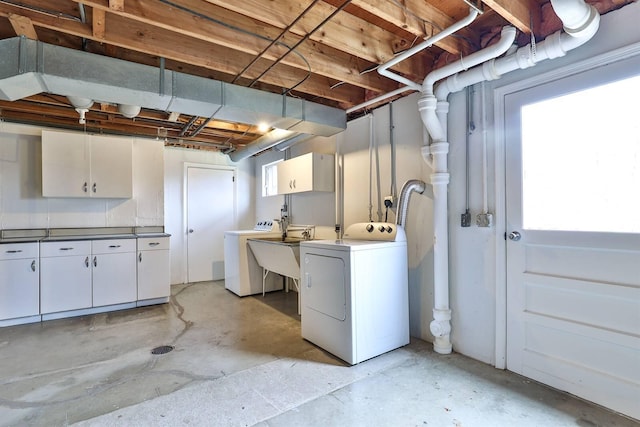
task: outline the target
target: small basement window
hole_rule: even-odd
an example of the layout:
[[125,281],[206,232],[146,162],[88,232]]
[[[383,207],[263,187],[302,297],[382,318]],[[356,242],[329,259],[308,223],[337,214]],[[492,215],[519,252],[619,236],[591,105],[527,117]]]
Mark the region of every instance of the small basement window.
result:
[[270,196],[277,195],[277,164],[283,160],[279,160],[274,162],[269,163],[262,166],[262,196],[265,197]]

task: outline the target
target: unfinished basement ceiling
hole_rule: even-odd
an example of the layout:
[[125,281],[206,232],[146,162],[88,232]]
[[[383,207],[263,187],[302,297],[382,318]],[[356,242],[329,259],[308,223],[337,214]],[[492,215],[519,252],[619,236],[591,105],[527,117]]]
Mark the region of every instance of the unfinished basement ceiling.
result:
[[[399,83],[377,74],[376,67],[468,15],[470,6],[462,0],[307,0],[298,1],[250,0],[87,0],[0,0],[0,39],[22,36],[46,43],[274,93],[346,110],[400,87]],[[64,95],[41,93],[14,101],[0,101],[0,116],[2,120],[99,132],[128,134],[163,138],[170,145],[227,151],[244,147],[265,133],[254,124],[145,108],[133,119],[119,114],[117,105],[97,100],[86,114],[86,124],[79,124],[78,114]],[[493,42],[504,24],[519,29],[518,45],[530,42],[531,31],[539,41],[562,27],[548,2],[541,0],[488,0],[473,4],[484,11],[469,27],[400,63],[390,69],[416,82],[421,82],[430,71],[460,57],[474,52]],[[588,1],[602,13],[624,6],[633,0]],[[350,114],[363,114],[361,109]]]

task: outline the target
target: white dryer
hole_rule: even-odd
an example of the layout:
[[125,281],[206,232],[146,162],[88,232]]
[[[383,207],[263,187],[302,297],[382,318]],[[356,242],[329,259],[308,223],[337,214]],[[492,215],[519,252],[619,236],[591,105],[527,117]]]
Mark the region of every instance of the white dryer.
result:
[[359,223],[348,227],[342,240],[327,240],[305,241],[300,243],[301,279],[301,336],[352,365],[409,344],[408,285],[407,244],[405,233],[401,226],[389,223]]
[[[240,230],[226,231],[224,234],[224,257],[225,279],[225,288],[240,296],[244,296],[262,293],[262,270],[256,261],[247,243],[247,239],[258,237],[280,236],[282,234],[277,224],[273,221],[268,220],[266,221],[259,221],[252,230]],[[282,282],[274,279],[265,282],[265,291],[270,291],[282,289]]]

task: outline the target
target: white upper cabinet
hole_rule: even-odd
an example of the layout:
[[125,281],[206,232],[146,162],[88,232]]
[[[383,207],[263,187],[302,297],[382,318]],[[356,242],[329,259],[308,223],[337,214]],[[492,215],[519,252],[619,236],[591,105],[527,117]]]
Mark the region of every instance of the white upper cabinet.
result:
[[44,197],[86,197],[109,198],[132,198],[132,139],[130,138],[67,132],[42,131],[42,185]]
[[114,198],[132,198],[132,138],[104,136],[91,136],[91,183],[92,181],[91,194],[92,197]]
[[287,194],[311,191],[334,191],[334,156],[330,154],[308,153],[307,154],[293,158],[277,164],[278,194]]

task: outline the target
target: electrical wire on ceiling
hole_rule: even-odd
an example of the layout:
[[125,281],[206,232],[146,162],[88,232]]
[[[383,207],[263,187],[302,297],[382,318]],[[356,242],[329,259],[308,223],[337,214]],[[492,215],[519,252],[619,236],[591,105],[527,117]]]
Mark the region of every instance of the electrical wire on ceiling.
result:
[[307,12],[311,10],[320,0],[315,0],[306,7],[304,11],[300,14],[285,28],[281,32],[274,40],[257,55],[255,57],[244,69],[237,74],[232,83],[234,83],[252,66],[273,46],[277,44],[281,38],[288,33],[291,29],[295,25],[305,16]]
[[[285,92],[285,94],[292,90],[310,77],[312,73],[310,65],[304,56],[298,52],[294,50],[299,44],[299,43],[292,47],[275,39],[275,40],[265,36],[225,22],[173,2],[169,0],[159,0],[159,2],[191,14],[200,18],[214,23],[243,34],[249,35],[268,42],[282,46],[288,50],[288,51],[281,59],[288,54],[292,53],[298,56],[307,66],[307,76],[301,81]],[[257,79],[248,86],[252,87],[255,83]]]
[[[292,47],[287,49],[289,50],[272,64],[257,77],[253,81],[248,87],[251,87],[261,78],[268,72],[276,65],[284,59],[289,53],[294,52],[295,48],[296,48],[311,37],[315,32],[323,26],[337,14],[350,4],[352,0],[346,0],[342,5],[335,10],[321,22],[313,29],[309,32],[302,38]],[[311,76],[309,74],[307,77],[293,87],[286,91],[285,94],[289,92],[297,87],[305,81]]]

